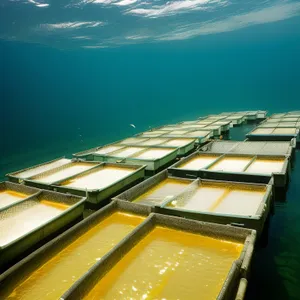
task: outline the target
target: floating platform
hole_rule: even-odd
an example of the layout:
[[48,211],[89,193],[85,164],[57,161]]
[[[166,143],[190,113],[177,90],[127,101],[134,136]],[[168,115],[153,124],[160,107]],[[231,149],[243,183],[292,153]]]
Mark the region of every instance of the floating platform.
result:
[[177,148],[177,156],[183,156],[195,149],[196,145],[196,139],[184,138],[175,138],[173,139],[169,139],[169,140],[158,145],[160,147],[165,147],[167,148],[172,147]]
[[203,130],[211,130],[213,132],[213,136],[215,137],[219,137],[222,133],[222,127],[221,125],[217,125],[211,124],[213,125],[208,125],[203,128]]
[[266,220],[270,212],[272,204],[272,187],[271,183],[267,185],[209,180],[199,179],[192,183],[180,194],[171,199],[167,199],[162,205],[156,205],[155,211],[159,213],[172,215],[209,222],[225,224],[253,229],[257,231],[258,237],[262,234]]
[[119,193],[134,184],[143,180],[145,176],[145,166],[123,164],[107,163],[102,163],[97,167],[56,183],[51,187],[56,191],[87,197],[87,201],[94,204],[98,204],[103,201]]
[[95,155],[108,155],[113,152],[120,150],[125,147],[126,147],[126,145],[116,144],[107,144],[109,145],[95,147],[90,149],[86,150],[73,154],[73,157],[77,159],[80,159],[89,161],[93,161]]
[[156,212],[204,221],[225,224],[249,228],[257,230],[259,237],[263,230],[265,222],[272,206],[272,180],[267,184],[257,184],[234,182],[197,179],[195,180],[169,176],[168,171],[163,171],[112,199],[117,200],[129,201],[140,205],[149,206]]
[[8,264],[29,249],[50,235],[81,217],[83,213],[85,198],[68,195],[47,191],[41,191],[16,205],[0,211],[0,269]]
[[263,141],[289,141],[295,138],[298,143],[299,139],[299,129],[295,127],[278,127],[274,126],[276,127],[258,127],[253,130],[245,136],[250,140]]
[[165,130],[152,130],[150,131],[149,131],[136,135],[138,137],[149,137],[147,138],[159,137],[169,132]]
[[205,152],[220,153],[224,154],[229,153],[246,154],[253,155],[251,154],[258,155],[284,155],[289,157],[293,155],[295,148],[296,144],[296,140],[294,139],[290,141],[283,142],[279,141],[247,141],[213,141],[200,148],[199,150]]
[[27,299],[60,299],[62,295],[70,289],[74,283],[104,257],[129,234],[133,232],[145,219],[150,212],[149,209],[129,206],[126,202],[121,204],[113,203],[98,211],[48,243],[18,263],[0,276],[0,299],[6,299],[12,297]]
[[166,200],[171,199],[175,197],[179,194],[183,192],[194,180],[175,177],[170,176],[167,170],[165,170],[148,179],[113,198],[113,200],[118,200],[129,201],[141,205],[149,206],[154,208],[154,206],[163,204]]
[[233,126],[238,126],[244,123],[246,119],[246,116],[244,115],[232,115],[227,117],[223,120],[229,121],[231,122]]
[[63,180],[66,180],[85,171],[91,170],[93,168],[99,166],[100,162],[78,161],[72,161],[69,163],[64,165],[42,173],[38,175],[24,179],[24,183],[27,185],[43,189],[48,189],[54,184]]
[[222,120],[220,121],[218,121],[211,124],[212,125],[214,126],[217,125],[221,126],[221,132],[224,133],[228,132],[230,130],[232,121]]
[[121,149],[121,150],[113,152],[108,155],[95,155],[94,159],[104,162],[119,163],[124,163],[134,165],[146,165],[146,170],[155,172],[171,163],[176,159],[178,152],[178,148],[170,147],[134,147],[129,146]]
[[23,181],[23,180],[31,177],[36,176],[42,173],[65,165],[70,163],[72,161],[69,159],[67,159],[63,157],[54,160],[37,165],[18,171],[10,173],[6,175],[12,183],[13,182],[18,183]]
[[290,173],[290,163],[288,157],[284,156],[256,155],[233,154],[229,153],[228,154],[196,152],[189,156],[180,160],[168,169],[173,176],[188,178],[195,178],[199,177],[204,179],[223,180],[243,182],[262,183],[268,184],[272,176],[274,179],[274,186],[277,187],[286,188],[287,186]]
[[223,225],[202,222],[158,214],[151,214],[142,225],[129,235],[112,251],[95,264],[93,268],[82,277],[63,295],[60,299],[108,299],[121,298],[129,297],[136,299],[148,297],[158,299],[168,298],[193,299],[199,299],[199,295],[205,299],[233,299],[239,289],[242,278],[247,278],[256,236],[255,231]]
[[196,139],[196,142],[199,144],[203,144],[207,142],[213,135],[213,131],[211,130],[205,130],[203,127],[203,130],[195,130],[191,131],[187,130],[179,130],[171,131],[163,136],[163,137],[172,138],[187,138]]
[[22,185],[9,182],[1,182],[0,185],[0,211],[4,210],[15,205],[20,203],[25,200],[26,200],[33,195],[38,193],[41,191],[38,189]]

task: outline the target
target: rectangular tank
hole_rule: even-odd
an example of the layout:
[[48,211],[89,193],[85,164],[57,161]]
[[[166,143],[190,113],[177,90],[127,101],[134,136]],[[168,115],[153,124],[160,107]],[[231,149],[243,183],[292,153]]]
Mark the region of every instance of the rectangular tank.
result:
[[272,185],[253,184],[245,183],[218,181],[198,179],[192,183],[180,194],[172,198],[167,200],[161,204],[156,204],[156,212],[168,214],[205,221],[226,224],[231,224],[253,229],[257,231],[259,236],[261,235],[264,225],[270,211],[272,192]]
[[149,211],[145,208],[128,207],[127,203],[111,203],[45,245],[43,248],[39,249],[0,276],[0,298],[4,299],[12,297],[25,299],[60,299],[63,294],[82,276],[111,251],[121,242],[123,238],[135,231],[145,219]]
[[136,151],[129,152],[123,153],[126,148],[121,151],[121,154],[119,151],[115,152],[108,156],[104,157],[104,161],[109,162],[119,162],[131,164],[136,165],[146,165],[146,170],[151,171],[156,171],[161,168],[170,163],[176,158],[178,150],[177,148],[157,147],[146,147],[141,147],[138,150],[137,147],[134,147]]
[[197,124],[208,126],[206,125],[210,125],[214,123],[214,121],[212,121],[200,120]]
[[285,117],[281,119],[284,121],[287,122],[297,122],[299,118],[297,117]]
[[208,170],[222,172],[243,172],[247,166],[248,166],[252,159],[252,157],[250,156],[233,156],[225,155],[220,159],[215,162],[209,167],[208,166]]
[[0,269],[8,264],[24,252],[42,241],[51,234],[66,226],[81,217],[83,213],[85,198],[73,196],[47,191],[42,191],[15,205],[0,212]]
[[[109,154],[114,152],[117,151],[124,149],[127,146],[123,145],[119,145],[115,144],[117,145],[110,145],[101,147],[95,151],[93,153],[94,157],[95,156],[110,155]],[[96,160],[98,160],[97,158]]]
[[248,120],[256,120],[258,117],[258,112],[256,111],[249,111],[248,113],[247,111],[246,118]]
[[222,126],[218,125],[208,125],[204,127],[204,130],[208,130],[213,132],[213,136],[216,137],[220,136],[222,132]]
[[158,129],[162,131],[167,131],[167,132],[175,130],[180,130],[182,127],[179,125],[165,125],[167,126],[163,126]]
[[127,158],[126,161],[131,163],[133,164],[142,165],[146,165],[146,170],[155,171],[156,171],[162,168],[166,165],[172,162],[176,157],[178,152],[177,148],[156,148],[152,147],[152,148],[145,149],[143,152],[137,153],[137,154]]
[[257,158],[249,165],[245,171],[246,173],[259,174],[266,174],[271,175],[274,173],[280,173],[283,171],[285,164],[286,159],[283,157],[277,157],[279,158],[273,157],[260,157],[262,158]]
[[200,151],[206,152],[223,153],[221,154],[227,153],[231,151],[231,149],[233,149],[241,142],[237,141],[223,140],[215,140],[205,145],[200,148]]
[[213,131],[211,130],[195,130],[197,131],[192,131],[188,132],[185,136],[182,137],[194,138],[197,139],[199,144],[202,144],[208,141],[209,138],[213,136]]
[[182,156],[188,153],[194,149],[195,147],[196,141],[195,139],[181,138],[169,139],[158,146],[163,147],[174,147],[178,149],[177,155],[180,156]]
[[245,118],[244,116],[240,115],[233,115],[228,117],[224,120],[232,122],[233,125],[241,125],[243,122]]
[[[271,142],[273,141],[267,142],[255,142],[257,143],[261,143],[265,144],[260,148],[261,149],[255,153],[258,155],[284,155],[288,157],[292,157],[294,150],[294,145],[295,141],[291,140],[292,141],[279,141]],[[254,142],[248,141],[244,144],[251,146]]]
[[101,161],[106,161],[106,157],[115,157],[124,158],[129,157],[144,150],[145,149],[144,147],[132,146],[127,146],[123,148],[122,149],[111,152],[108,154],[104,156],[100,155],[98,157],[100,162]]
[[62,157],[51,161],[47,162],[34,166],[18,171],[11,173],[10,173],[6,175],[9,179],[10,181],[18,183],[23,181],[23,180],[39,174],[56,168],[70,163],[71,161],[72,160],[68,159]]
[[270,134],[274,131],[275,127],[270,127],[268,128],[258,128],[254,130],[253,130],[252,134],[258,134],[256,135],[266,134]]
[[62,181],[58,182],[54,185],[54,189],[60,192],[65,192],[81,196],[87,195],[87,201],[96,204],[117,194],[137,182],[143,180],[145,173],[145,166],[140,166],[124,164],[103,163],[97,167]]
[[250,154],[259,155],[257,154],[264,155],[284,155],[291,156],[293,153],[293,147],[292,143],[288,141],[279,142],[273,141],[275,142],[269,141],[243,141],[239,142],[227,141],[214,141],[206,145],[201,148],[200,151],[206,152],[208,151],[216,153],[220,153],[224,154],[227,153]]
[[17,204],[25,200],[29,197],[40,192],[40,190],[38,189],[22,185],[9,182],[1,182],[0,185],[0,211],[1,211]]
[[205,124],[192,124],[188,125],[184,124],[180,124],[180,128],[188,130],[195,130],[200,129],[200,130],[206,126]]
[[168,141],[170,139],[166,138],[151,138],[147,139],[147,140],[140,143],[138,144],[141,146],[154,146],[159,145],[163,143]]
[[267,111],[258,111],[257,114],[257,119],[265,119],[267,115]]
[[[273,176],[274,182],[274,186],[277,187],[286,188],[290,172],[290,164],[289,157],[282,155],[255,155],[233,154],[229,153],[224,155],[208,152],[205,153],[201,152],[196,152],[171,166],[167,169],[171,175],[187,178],[197,178],[197,177],[216,180],[224,180],[241,182],[264,183],[268,183]],[[270,164],[267,164],[269,169],[262,167],[260,172],[250,172],[251,169],[255,171],[265,164],[261,164],[257,167],[255,162],[260,160],[265,161],[271,160]],[[202,165],[194,165],[193,162],[199,157],[204,159],[208,156],[208,162]]]
[[231,126],[232,121],[222,120],[223,121],[219,121],[212,123],[213,126],[218,125],[222,126],[221,127],[221,132],[224,132],[222,133],[229,131]]
[[36,187],[48,189],[52,185],[60,181],[65,180],[72,176],[77,175],[83,172],[91,169],[97,166],[99,166],[99,162],[77,161],[71,161],[70,163],[62,166],[37,175],[24,180],[25,184]]
[[191,177],[197,177],[198,173],[199,170],[204,169],[211,165],[212,164],[221,157],[221,155],[215,154],[207,154],[196,152],[176,163],[172,166],[169,168],[172,169],[185,170],[187,173],[191,175]]
[[297,128],[275,128],[275,129],[272,133],[272,134],[285,135],[295,135],[297,131]]
[[[130,137],[131,138],[127,138],[117,143],[120,145],[138,145],[144,142],[148,141],[148,139],[146,138]],[[116,150],[118,150],[117,148]]]
[[111,144],[107,144],[109,145],[95,147],[90,149],[73,154],[73,157],[79,159],[91,161],[95,160],[95,156],[100,155],[105,155],[110,153],[114,151],[122,149],[126,145]]
[[152,130],[154,131],[149,131],[142,133],[136,136],[139,137],[159,137],[168,132],[167,130]]
[[114,253],[98,262],[94,269],[84,275],[68,292],[63,295],[62,299],[73,299],[75,295],[81,299],[114,299],[123,298],[144,299],[148,298],[153,299],[199,299],[199,295],[204,299],[234,299],[238,289],[241,278],[246,277],[253,252],[253,248],[256,236],[255,231],[216,224],[212,224],[157,214],[152,214],[134,234],[128,236]]
[[281,128],[276,126],[273,128],[261,128],[259,127],[253,130],[246,135],[246,137],[250,140],[256,140],[275,141],[289,141],[294,138],[299,139],[299,129],[295,127],[293,128]]
[[197,120],[193,120],[191,121],[184,121],[179,124],[182,125],[180,124],[186,125],[195,124],[199,121]]
[[137,185],[124,192],[113,198],[113,200],[118,200],[129,201],[140,205],[153,206],[162,204],[163,202],[176,196],[179,194],[193,182],[193,180],[180,178],[169,176],[168,171],[165,170],[156,175],[151,177]]

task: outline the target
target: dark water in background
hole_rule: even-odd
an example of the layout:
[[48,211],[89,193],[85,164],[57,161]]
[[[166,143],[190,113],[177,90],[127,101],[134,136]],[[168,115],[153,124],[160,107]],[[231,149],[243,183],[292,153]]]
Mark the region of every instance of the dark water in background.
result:
[[[159,0],[152,7],[150,2],[132,1],[135,7],[125,8],[125,1],[116,8],[115,1],[99,1],[99,6],[91,8],[88,0],[78,1],[16,1],[2,0],[0,6],[0,179],[5,173],[102,144],[108,143],[155,126],[197,118],[203,115],[225,111],[263,109],[272,113],[300,109],[300,3],[296,1],[240,1],[236,2],[218,1],[176,1],[172,3]],[[269,246],[259,251],[254,261],[253,275],[247,299],[300,299],[300,188],[297,184],[300,179],[300,155],[298,151],[286,202],[276,205],[276,213],[271,222]],[[232,138],[243,139],[250,126],[232,130]],[[132,123],[136,125],[136,131],[128,125]]]

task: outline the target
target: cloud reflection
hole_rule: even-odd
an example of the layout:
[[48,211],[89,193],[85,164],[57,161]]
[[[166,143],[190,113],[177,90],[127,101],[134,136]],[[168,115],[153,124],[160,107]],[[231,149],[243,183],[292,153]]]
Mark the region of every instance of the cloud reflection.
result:
[[[122,45],[159,42],[177,40],[184,40],[206,35],[229,32],[256,25],[281,21],[300,15],[300,2],[293,0],[267,0],[263,2],[256,0],[251,0],[246,3],[236,0],[177,0],[173,1],[161,0],[67,0],[55,4],[47,0],[4,0],[2,7],[4,17],[0,19],[0,38],[10,40],[19,40],[49,44],[54,42],[63,47],[83,47],[89,49],[97,49],[105,47],[117,47]],[[23,14],[18,13],[24,3],[29,11],[30,19],[27,12]],[[36,9],[35,7],[48,7],[45,9]]]
[[151,18],[155,18],[160,17],[169,16],[180,13],[197,10],[208,10],[212,5],[215,7],[219,5],[224,5],[228,2],[225,0],[186,0],[182,1],[178,1],[168,2],[162,5],[155,5],[149,8],[137,8],[129,10],[128,13],[136,15],[140,15]]
[[45,28],[48,30],[67,29],[72,29],[87,28],[91,28],[101,26],[105,25],[104,24],[104,22],[94,21],[92,22],[68,22],[62,23],[44,24],[40,25],[42,26],[40,27]]
[[157,40],[180,40],[187,39],[202,35],[214,34],[219,33],[232,31],[255,25],[274,22],[280,21],[296,16],[300,15],[300,3],[292,3],[288,4],[279,4],[272,7],[267,7],[259,10],[244,14],[232,16],[222,20],[212,22],[198,23],[183,27],[162,35]]

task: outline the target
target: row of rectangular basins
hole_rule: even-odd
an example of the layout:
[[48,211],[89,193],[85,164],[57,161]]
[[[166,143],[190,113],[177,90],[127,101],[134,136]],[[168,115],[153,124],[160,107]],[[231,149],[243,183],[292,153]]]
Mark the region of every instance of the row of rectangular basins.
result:
[[279,141],[277,140],[288,141],[294,137],[299,144],[300,120],[300,115],[297,113],[288,113],[286,114],[277,114],[273,115],[260,124],[259,126],[250,132],[246,135],[248,139],[253,140],[260,140]]
[[[193,147],[184,153],[178,148],[171,148],[170,152],[161,157],[152,155],[151,151],[167,149],[151,146],[140,149],[137,155],[124,163],[124,157],[115,154],[128,148],[121,143],[112,156],[97,151],[117,146],[113,144],[78,154],[88,160],[61,158],[7,175],[11,182],[0,183],[0,267],[3,273],[0,277],[0,299],[190,299],[242,299],[245,294],[251,259],[256,242],[260,237],[273,206],[274,186],[286,189],[293,150],[291,142],[279,142],[276,154],[261,155],[267,142],[240,142],[234,145],[226,146],[230,141],[214,141],[188,155],[194,149],[196,141],[192,140]],[[166,169],[144,180],[147,168],[165,167],[180,156],[185,156]],[[90,216],[78,223],[87,204],[102,207]],[[164,159],[170,154],[176,154],[168,162]],[[220,152],[211,150],[223,147],[226,151]],[[233,149],[242,149],[237,153],[231,153]],[[60,230],[65,232],[55,237]],[[39,248],[48,239],[48,243]]]

